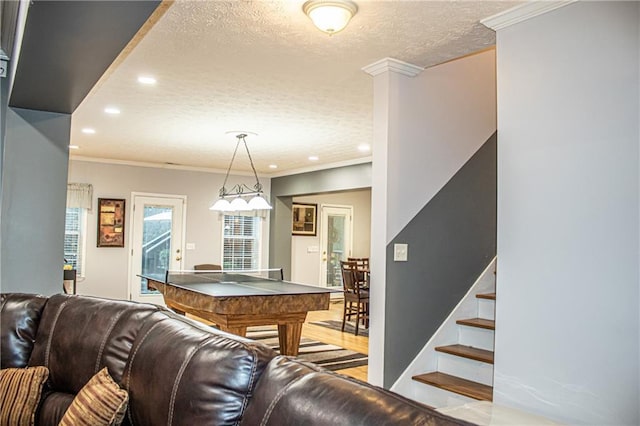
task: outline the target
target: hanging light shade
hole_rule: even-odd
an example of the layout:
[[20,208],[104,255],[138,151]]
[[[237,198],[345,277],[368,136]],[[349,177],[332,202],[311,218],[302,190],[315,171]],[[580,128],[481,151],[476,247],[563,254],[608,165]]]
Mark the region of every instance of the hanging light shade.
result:
[[219,198],[210,208],[210,210],[221,211],[230,211],[231,209],[230,203],[227,199]]
[[248,202],[248,206],[253,210],[268,210],[272,209],[272,207],[262,196],[258,195],[254,197]]
[[[247,133],[236,134],[237,142],[232,158],[225,176],[223,185],[219,192],[219,198],[210,208],[210,210],[225,212],[236,211],[267,210],[272,208],[263,196],[264,194],[246,142]],[[244,144],[256,182],[254,186],[250,187],[245,184],[236,184],[229,191],[226,187],[230,171],[237,153],[240,143]],[[244,197],[254,197],[248,202]],[[254,201],[257,198],[263,201]]]
[[356,4],[347,0],[310,0],[303,4],[303,11],[312,21],[318,29],[331,35],[340,31],[345,28],[349,21],[354,16],[358,9]]
[[248,203],[245,199],[241,197],[237,197],[230,202],[230,211],[246,211],[253,210],[249,207]]

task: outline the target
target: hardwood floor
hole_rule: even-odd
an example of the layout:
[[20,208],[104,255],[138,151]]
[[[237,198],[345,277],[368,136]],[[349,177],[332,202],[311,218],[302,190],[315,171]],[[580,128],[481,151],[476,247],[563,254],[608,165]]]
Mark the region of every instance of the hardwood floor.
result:
[[[356,336],[350,333],[343,333],[338,330],[334,330],[324,327],[311,324],[309,322],[332,320],[342,321],[343,305],[343,301],[331,302],[329,311],[313,311],[308,313],[302,332],[302,336],[308,338],[343,347],[364,354],[368,354],[368,337],[364,336]],[[363,366],[349,369],[339,370],[338,372],[367,382],[368,366]]]
[[[330,304],[330,309],[325,311],[313,311],[308,313],[307,318],[303,326],[302,337],[320,341],[326,343],[335,345],[364,354],[368,354],[368,337],[349,333],[343,333],[338,330],[334,330],[324,327],[311,324],[309,322],[332,320],[342,321],[343,305],[343,301],[332,301]],[[353,377],[363,381],[367,381],[368,370],[367,366],[339,370],[338,373]],[[189,317],[208,324],[212,324],[210,322],[188,314]]]

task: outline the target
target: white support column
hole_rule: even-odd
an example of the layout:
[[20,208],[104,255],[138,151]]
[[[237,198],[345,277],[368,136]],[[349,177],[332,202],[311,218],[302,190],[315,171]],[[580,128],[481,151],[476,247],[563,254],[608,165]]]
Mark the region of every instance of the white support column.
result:
[[365,72],[373,76],[374,93],[372,179],[371,214],[371,291],[370,312],[369,355],[368,382],[382,387],[384,377],[385,311],[386,277],[386,248],[390,238],[387,221],[389,208],[387,194],[388,159],[390,135],[392,128],[390,113],[393,109],[393,97],[400,80],[420,74],[423,68],[390,58],[386,58],[363,68]]

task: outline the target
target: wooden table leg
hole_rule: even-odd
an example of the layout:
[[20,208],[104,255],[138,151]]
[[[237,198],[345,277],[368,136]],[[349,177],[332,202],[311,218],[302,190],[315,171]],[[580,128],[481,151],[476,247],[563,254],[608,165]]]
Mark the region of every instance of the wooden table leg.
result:
[[219,328],[223,331],[227,332],[243,337],[245,337],[247,328],[246,326],[237,326],[231,327],[220,325],[219,324]]
[[299,347],[303,322],[293,322],[295,323],[278,324],[278,333],[280,348],[280,353],[283,355],[297,356],[299,351]]

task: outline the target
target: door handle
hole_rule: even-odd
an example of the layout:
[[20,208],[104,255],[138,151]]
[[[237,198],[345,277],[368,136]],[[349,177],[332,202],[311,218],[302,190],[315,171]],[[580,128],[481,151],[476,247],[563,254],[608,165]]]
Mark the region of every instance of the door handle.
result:
[[179,261],[183,258],[181,256],[177,256],[175,259],[177,261]]

